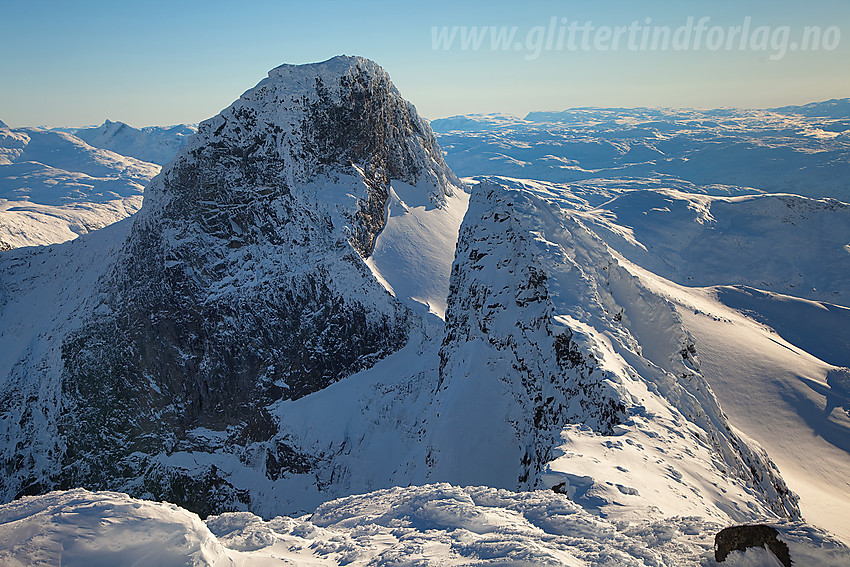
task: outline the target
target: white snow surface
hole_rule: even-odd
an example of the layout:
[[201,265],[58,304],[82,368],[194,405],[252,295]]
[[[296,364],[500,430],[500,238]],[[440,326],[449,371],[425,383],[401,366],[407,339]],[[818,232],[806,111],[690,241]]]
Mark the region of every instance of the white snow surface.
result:
[[159,171],[160,166],[93,147],[70,133],[30,128],[0,128],[0,248],[14,248],[63,242],[122,219],[136,212],[141,206],[144,187]]
[[661,190],[627,193],[581,216],[603,229],[597,232],[608,244],[633,261],[620,261],[651,290],[673,303],[685,327],[693,337],[703,375],[710,384],[733,425],[765,447],[791,488],[800,495],[804,517],[850,541],[845,512],[850,504],[850,421],[841,406],[825,415],[826,397],[833,395],[825,381],[830,370],[850,364],[850,312],[847,286],[850,262],[844,243],[850,240],[850,206],[834,200],[817,200],[788,195],[765,195],[749,197],[713,197]]
[[[563,496],[547,491],[520,493],[483,487],[456,487],[445,483],[418,487],[392,488],[324,503],[310,515],[295,518],[282,516],[267,521],[247,512],[227,513],[202,520],[172,504],[133,499],[121,493],[74,490],[26,498],[0,506],[0,561],[7,566],[53,565],[93,567],[103,565],[170,566],[174,565],[267,567],[287,565],[320,566],[344,565],[381,567],[415,565],[476,566],[655,566],[718,565],[713,558],[713,535],[722,526],[698,517],[677,517],[660,520],[611,521],[590,514]],[[850,558],[850,550],[826,534],[796,522],[775,523],[796,565],[844,566]],[[772,557],[755,549],[734,554],[723,564],[737,566],[771,566]]]
[[850,305],[850,255],[845,247],[850,241],[850,205],[834,199],[813,199],[786,194],[728,197],[700,195],[665,189],[626,192],[587,214],[602,229],[599,233],[609,244],[633,262],[672,281],[688,286],[741,285],[816,301],[825,301],[845,306]]
[[376,240],[373,250],[366,262],[377,279],[394,295],[405,302],[424,305],[428,311],[444,319],[449,286],[449,278],[459,229],[468,205],[469,195],[465,191],[457,189],[441,203],[430,197],[429,188],[415,187],[403,182],[394,181],[388,202],[386,224]]
[[91,567],[116,565],[209,566],[234,565],[227,552],[197,515],[188,512],[172,504],[131,499],[125,494],[109,492],[93,493],[79,489],[66,492],[55,492],[36,498],[26,498],[4,505],[0,510],[0,562],[7,567],[42,566],[53,565]]
[[103,125],[95,128],[87,128],[76,130],[74,134],[92,146],[109,150],[122,155],[133,157],[142,161],[153,163],[163,166],[167,164],[197,131],[197,126],[190,124],[181,124],[167,127],[151,126],[140,128],[135,128],[119,121],[115,122],[106,119]]

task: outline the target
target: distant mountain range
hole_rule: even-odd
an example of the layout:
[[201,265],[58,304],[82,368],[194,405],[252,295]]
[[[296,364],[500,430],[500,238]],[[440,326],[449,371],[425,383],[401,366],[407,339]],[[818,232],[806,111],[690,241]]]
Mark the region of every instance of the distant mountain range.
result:
[[144,186],[160,171],[160,165],[171,159],[195,131],[195,127],[184,125],[167,128],[151,127],[138,130],[121,123],[107,122],[99,128],[78,130],[75,135],[65,129],[9,128],[5,125],[0,126],[0,249],[6,249],[63,242],[122,219],[136,212],[141,206]]
[[784,192],[819,198],[831,197],[850,202],[850,116],[847,99],[771,111],[726,109],[706,110],[650,108],[619,109],[583,108],[554,112],[532,112],[523,119],[501,115],[472,115],[436,120],[432,123],[452,169],[460,176],[497,175],[579,185],[603,178],[625,185],[639,180],[644,187],[681,189],[685,191],[724,195],[749,194],[761,192]]
[[197,131],[197,126],[184,124],[167,127],[158,127],[154,126],[138,129],[121,122],[113,122],[108,120],[98,128],[88,128],[76,130],[75,135],[92,146],[112,151],[116,153],[163,166],[169,162]]

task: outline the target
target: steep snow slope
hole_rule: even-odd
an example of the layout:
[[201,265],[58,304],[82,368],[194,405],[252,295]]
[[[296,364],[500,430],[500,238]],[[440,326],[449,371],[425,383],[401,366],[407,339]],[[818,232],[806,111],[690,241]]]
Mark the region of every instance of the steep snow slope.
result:
[[845,541],[850,541],[846,512],[850,502],[850,418],[842,409],[835,410],[827,417],[823,410],[829,388],[824,384],[825,376],[831,366],[815,358],[769,330],[742,319],[739,314],[716,304],[695,313],[686,303],[679,309],[698,346],[705,376],[712,385],[731,421],[749,437],[758,440],[770,454],[791,488],[801,497],[800,506],[806,520],[833,532]]
[[182,147],[186,145],[198,128],[194,125],[183,124],[167,127],[150,126],[138,129],[121,122],[113,122],[107,119],[102,126],[76,130],[74,134],[92,146],[109,150],[125,156],[130,156],[146,162],[150,162],[163,166],[170,162]]
[[[395,488],[329,502],[302,518],[279,517],[266,521],[249,513],[227,513],[201,521],[197,516],[169,504],[135,500],[121,494],[78,490],[26,498],[0,507],[0,561],[11,567],[39,564],[86,565],[178,565],[268,567],[282,565],[323,566],[344,565],[382,567],[405,565],[485,566],[489,565],[606,566],[714,566],[713,535],[722,525],[695,517],[625,523],[593,516],[563,496],[547,491],[527,493],[440,484],[420,487]],[[826,534],[796,522],[775,523],[795,565],[844,566],[850,558],[850,550]],[[722,565],[774,565],[763,550],[752,549],[743,554],[735,551]]]
[[[835,410],[827,417],[824,412],[825,398],[831,391],[824,381],[826,374],[833,366],[813,356],[772,329],[747,317],[763,305],[752,303],[742,310],[745,300],[755,292],[749,289],[742,298],[735,289],[733,305],[742,312],[724,305],[730,294],[729,288],[688,288],[671,283],[630,264],[630,271],[676,306],[676,310],[694,340],[703,374],[714,390],[731,422],[750,438],[762,444],[777,464],[784,479],[801,498],[800,507],[806,519],[850,541],[845,512],[850,502],[850,435],[850,419],[842,410]],[[788,329],[806,329],[813,335],[807,340],[829,342],[832,338],[829,328],[817,329],[815,320],[800,319]]]
[[840,367],[850,367],[850,308],[823,302],[813,301],[743,286],[718,286],[714,291],[721,303],[740,312],[772,329],[790,343],[825,362]]
[[0,248],[50,244],[66,241],[124,218],[141,208],[143,188],[159,170],[159,166],[92,147],[69,133],[34,129],[16,129],[0,128]]
[[425,190],[400,182],[394,182],[391,188],[389,197],[386,224],[376,240],[374,248],[366,262],[376,276],[392,294],[410,303],[424,305],[429,311],[442,319],[445,313],[449,286],[449,276],[458,234],[462,220],[468,206],[468,194],[463,191],[456,191],[441,202],[435,202]]

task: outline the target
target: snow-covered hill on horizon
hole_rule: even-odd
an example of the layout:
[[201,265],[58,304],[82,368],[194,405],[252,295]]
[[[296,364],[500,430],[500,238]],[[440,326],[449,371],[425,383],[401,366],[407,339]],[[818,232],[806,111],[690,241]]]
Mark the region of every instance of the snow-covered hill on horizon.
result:
[[0,248],[6,249],[63,242],[118,221],[134,213],[141,207],[145,185],[159,172],[159,166],[91,146],[70,133],[30,128],[0,128]]
[[173,159],[177,152],[188,143],[190,138],[197,132],[197,126],[190,124],[182,124],[170,126],[154,126],[135,128],[119,121],[115,122],[106,119],[103,125],[93,128],[84,128],[75,130],[74,135],[95,147],[109,150],[122,155],[163,166]]
[[801,105],[794,105],[770,109],[774,111],[785,114],[797,114],[812,117],[818,117],[838,119],[844,120],[845,126],[850,119],[850,98],[843,98],[839,99],[832,99],[825,101],[819,101]]

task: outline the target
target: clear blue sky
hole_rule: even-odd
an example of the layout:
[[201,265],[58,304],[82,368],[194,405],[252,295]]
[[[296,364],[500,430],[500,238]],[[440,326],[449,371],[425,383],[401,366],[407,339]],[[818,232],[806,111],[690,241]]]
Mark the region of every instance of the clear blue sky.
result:
[[[341,53],[368,56],[386,68],[401,91],[428,119],[473,112],[504,112],[522,115],[531,110],[556,110],[578,106],[619,106],[766,107],[850,96],[850,0],[696,1],[633,1],[487,2],[319,1],[203,1],[0,0],[0,119],[13,126],[98,124],[108,117],[138,126],[200,121],[219,112],[279,64],[320,61]],[[656,27],[668,27],[671,36],[691,18],[691,34],[680,33],[678,51],[660,30],[655,51],[650,40]],[[432,31],[459,26],[450,49],[434,48]],[[491,27],[518,28],[508,48],[491,44]],[[801,50],[804,26],[817,26],[822,32],[816,49]],[[729,27],[742,27],[749,16],[750,35],[741,49],[742,30],[733,35]],[[488,28],[476,50],[468,32]],[[707,16],[699,44],[695,43],[695,26]],[[461,48],[461,26],[467,27],[467,49]],[[633,32],[624,31],[634,21],[640,26]],[[649,30],[642,46],[643,27]],[[612,34],[620,33],[615,47]]]

